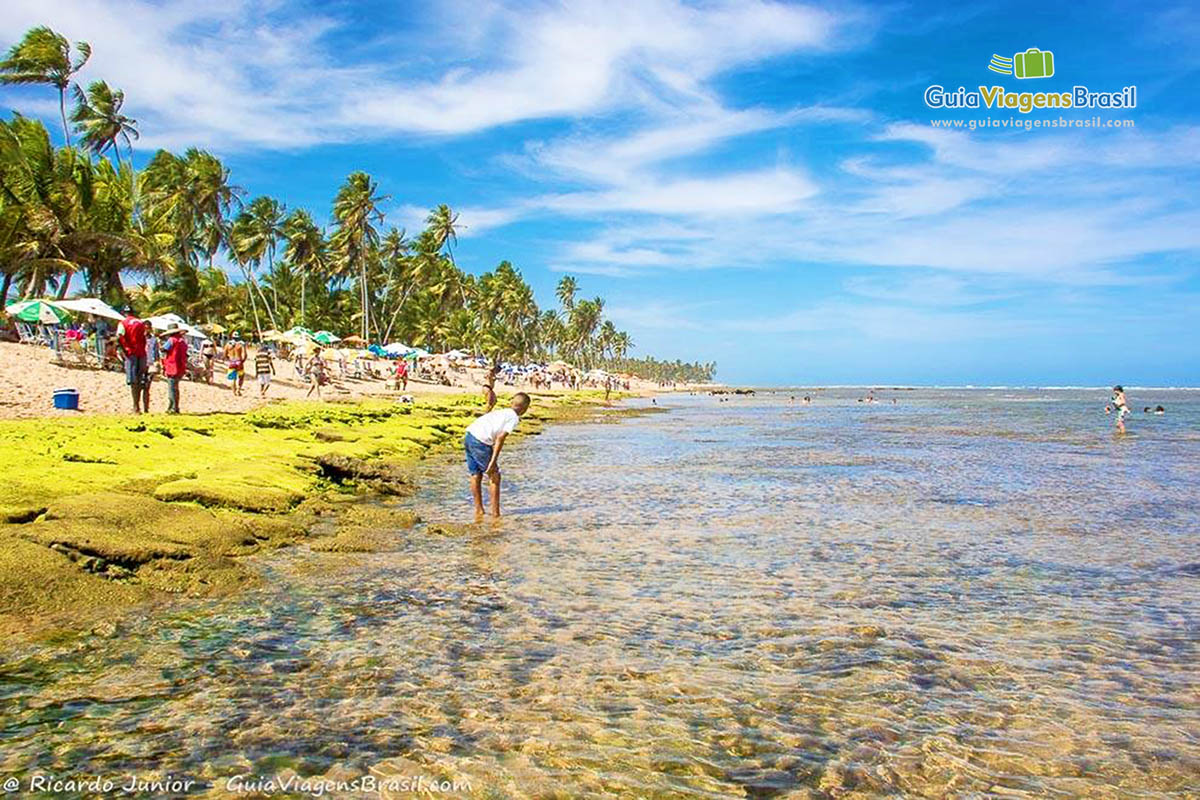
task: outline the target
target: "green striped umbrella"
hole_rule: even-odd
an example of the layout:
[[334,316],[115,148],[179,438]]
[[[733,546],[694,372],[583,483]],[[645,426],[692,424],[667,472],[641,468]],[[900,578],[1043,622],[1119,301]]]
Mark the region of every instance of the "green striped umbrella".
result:
[[330,332],[326,331],[319,331],[311,336],[313,340],[323,345],[331,345],[337,343],[341,339]]
[[68,312],[44,300],[20,300],[6,306],[5,311],[9,315],[26,322],[34,323],[55,324],[65,323],[69,318]]

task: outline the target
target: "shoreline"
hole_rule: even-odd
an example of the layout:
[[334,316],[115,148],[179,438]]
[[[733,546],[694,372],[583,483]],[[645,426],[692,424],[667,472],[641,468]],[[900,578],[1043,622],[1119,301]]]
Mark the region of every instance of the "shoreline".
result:
[[[457,521],[423,520],[405,508],[402,500],[416,491],[412,476],[417,462],[451,451],[482,407],[479,396],[459,393],[424,398],[411,405],[366,398],[348,402],[276,403],[243,413],[115,415],[0,420],[0,464],[9,478],[0,489],[0,634],[19,642],[75,632],[110,630],[121,615],[140,607],[174,604],[176,597],[197,598],[228,594],[258,583],[263,577],[241,557],[306,541],[319,551],[368,552],[381,546],[379,528],[406,529],[422,523],[451,536],[473,528]],[[602,390],[534,395],[534,406],[518,431],[520,438],[537,435],[546,423],[589,419],[605,408]],[[370,496],[402,501],[391,507],[356,502]]]
[[[47,347],[0,342],[0,420],[52,418],[68,419],[104,415],[132,415],[130,392],[121,371],[89,369],[55,363]],[[235,397],[219,363],[211,384],[188,380],[181,383],[181,403],[184,414],[245,413],[291,401],[317,400],[306,396],[309,386],[296,380],[291,362],[275,360],[276,373],[265,397],[260,397],[256,376],[246,375],[243,394]],[[451,372],[451,384],[432,383],[411,377],[407,390],[390,389],[390,379],[338,376],[323,389],[323,400],[331,403],[369,399],[396,400],[407,394],[418,400],[481,392],[484,370],[463,369]],[[52,406],[52,392],[62,386],[79,390],[79,411],[58,410]],[[589,390],[603,394],[603,388],[572,389],[561,387],[540,390],[524,384],[497,384],[503,392],[525,391],[537,395],[557,395]],[[151,383],[151,404],[154,411],[166,410],[166,382],[160,376]],[[673,391],[649,381],[637,380],[622,394],[649,395]],[[688,391],[694,388],[681,384],[674,391]]]

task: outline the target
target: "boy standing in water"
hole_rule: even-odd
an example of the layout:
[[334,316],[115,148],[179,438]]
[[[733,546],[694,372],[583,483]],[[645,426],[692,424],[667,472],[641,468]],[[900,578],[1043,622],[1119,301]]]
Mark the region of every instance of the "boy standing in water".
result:
[[485,473],[490,478],[491,512],[494,517],[500,517],[500,496],[501,476],[498,461],[505,439],[516,427],[520,419],[527,411],[530,405],[530,398],[524,391],[515,395],[509,408],[498,409],[485,413],[468,427],[464,439],[464,447],[477,520],[484,515],[482,495],[482,480]]
[[1117,416],[1116,425],[1118,432],[1122,434],[1126,433],[1124,421],[1125,417],[1130,413],[1123,388],[1120,384],[1113,387],[1113,392],[1111,401]]

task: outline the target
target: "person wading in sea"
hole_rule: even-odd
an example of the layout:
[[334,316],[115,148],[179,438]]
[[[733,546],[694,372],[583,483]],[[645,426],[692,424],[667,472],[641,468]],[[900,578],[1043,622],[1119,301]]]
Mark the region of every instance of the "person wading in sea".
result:
[[1116,427],[1118,432],[1122,434],[1126,433],[1125,424],[1124,419],[1129,415],[1130,411],[1126,399],[1123,387],[1120,385],[1113,386],[1113,391],[1111,402],[1116,414]]
[[490,504],[493,517],[500,517],[501,474],[499,468],[499,457],[508,434],[515,429],[520,419],[529,409],[531,401],[529,395],[521,391],[515,395],[509,408],[498,409],[485,413],[467,428],[464,438],[464,448],[477,520],[485,514],[482,495],[482,481],[484,474],[488,476],[490,487]]

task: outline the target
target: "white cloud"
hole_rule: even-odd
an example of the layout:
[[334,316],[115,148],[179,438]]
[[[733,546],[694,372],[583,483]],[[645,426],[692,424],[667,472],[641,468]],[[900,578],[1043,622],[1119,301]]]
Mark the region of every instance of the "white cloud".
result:
[[[343,27],[331,14],[321,15],[281,1],[230,0],[216,3],[189,0],[163,5],[147,0],[9,0],[0,7],[0,29],[14,32],[45,23],[75,39],[88,39],[95,53],[84,80],[101,76],[128,92],[127,110],[141,122],[145,146],[183,146],[288,148],[401,133],[460,134],[526,119],[579,116],[670,103],[711,101],[704,82],[727,69],[794,50],[826,48],[837,36],[838,20],[833,14],[805,6],[726,0],[694,6],[675,0],[618,4],[589,0],[563,5],[477,7],[450,3],[427,26],[422,43],[411,37],[382,57],[355,63],[329,39]],[[404,73],[404,64],[413,62],[421,68]]]
[[797,210],[805,200],[816,193],[816,185],[804,174],[794,167],[768,170],[741,172],[711,177],[659,180],[636,179],[611,190],[571,193],[543,198],[541,203],[552,210],[572,214],[614,211],[670,215],[712,215],[777,214]]

